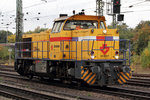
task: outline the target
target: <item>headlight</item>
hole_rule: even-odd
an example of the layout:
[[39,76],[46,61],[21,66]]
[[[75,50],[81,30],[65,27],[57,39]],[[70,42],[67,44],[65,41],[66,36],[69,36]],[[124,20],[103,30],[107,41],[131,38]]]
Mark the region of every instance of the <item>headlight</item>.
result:
[[91,51],[91,59],[92,59],[96,58],[94,56],[94,51]]
[[91,59],[94,59],[95,58],[93,54],[93,57],[91,54]]
[[119,59],[119,56],[115,56],[115,59]]
[[119,51],[116,51],[115,54],[115,59],[119,59]]

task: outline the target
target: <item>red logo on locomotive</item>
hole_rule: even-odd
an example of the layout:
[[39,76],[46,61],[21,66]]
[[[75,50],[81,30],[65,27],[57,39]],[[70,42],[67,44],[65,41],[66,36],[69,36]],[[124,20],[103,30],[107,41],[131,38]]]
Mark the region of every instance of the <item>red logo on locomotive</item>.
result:
[[105,55],[107,54],[110,48],[106,46],[108,45],[107,44],[103,44],[102,48],[101,46],[100,48],[102,53]]

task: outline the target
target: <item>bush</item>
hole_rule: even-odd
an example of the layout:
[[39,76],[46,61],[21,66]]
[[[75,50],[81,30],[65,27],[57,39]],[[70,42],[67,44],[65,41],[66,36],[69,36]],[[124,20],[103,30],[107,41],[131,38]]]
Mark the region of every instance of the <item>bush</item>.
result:
[[[0,47],[0,60],[8,60],[9,58],[9,56],[8,47]],[[14,52],[14,48],[13,51],[11,53],[11,58],[14,59],[15,53]]]
[[150,41],[149,41],[147,49],[146,47],[142,53],[141,58],[141,63],[142,67],[149,68],[150,68]]
[[7,60],[9,58],[9,54],[8,49],[7,47],[2,47],[0,51],[0,59],[5,60]]

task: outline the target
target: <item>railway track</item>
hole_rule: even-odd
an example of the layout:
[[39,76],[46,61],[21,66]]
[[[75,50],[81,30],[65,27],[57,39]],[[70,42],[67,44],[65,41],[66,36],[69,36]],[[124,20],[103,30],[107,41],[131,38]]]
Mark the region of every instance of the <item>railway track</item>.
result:
[[91,89],[91,91],[96,92],[108,94],[118,96],[127,98],[135,100],[150,100],[150,92],[148,91],[142,91],[130,89],[128,89],[117,87],[108,87],[104,89]]
[[10,85],[5,85],[7,84],[0,83],[0,89],[1,87],[0,91],[0,95],[11,98],[19,100],[34,100],[32,99],[37,100],[64,100],[69,99],[67,100],[72,99],[67,97],[66,97],[50,93],[46,93],[39,91],[35,90],[31,90],[21,87],[22,88]]
[[14,66],[6,65],[4,65],[0,64],[0,67],[2,68],[6,67],[4,68],[14,68]]
[[[150,100],[150,92],[146,91],[132,90],[134,89],[130,90],[132,89],[128,89],[117,87],[111,87],[113,86],[105,88],[95,87],[80,87],[80,90],[88,91],[89,92],[93,92],[106,94],[118,96],[128,98],[135,99]],[[62,87],[68,87],[70,88],[70,85],[69,86],[66,84],[62,84],[58,82],[53,82],[51,83],[47,81],[41,81],[34,79],[36,80],[32,80],[32,81],[26,78],[23,78],[19,76],[18,75],[14,76],[11,74],[4,73],[0,73],[1,76],[2,74],[7,77],[11,76],[11,78],[15,78],[20,79],[26,81],[28,81],[36,83],[51,85]],[[71,88],[73,89],[77,89],[79,87],[75,86],[72,86]],[[44,91],[43,89],[42,91]],[[84,97],[83,99],[85,99]]]
[[6,71],[11,72],[15,72],[14,67],[12,66],[6,66],[0,65],[0,71]]
[[[127,92],[127,89],[125,89],[125,91],[124,90],[124,89],[117,88],[111,87],[110,87],[103,89],[99,88],[101,89],[96,89],[94,88],[93,90],[93,87],[87,88],[88,87],[84,88],[82,87],[83,90],[88,90],[86,91],[90,90],[94,92],[98,92],[102,93],[102,92],[107,94],[120,95],[122,97],[138,98],[142,99],[150,99],[150,98],[149,98],[150,94],[148,93],[146,91],[146,93],[142,91],[143,92],[139,91],[135,91],[137,90],[133,91],[133,89],[131,92],[131,90]],[[146,78],[147,79],[138,77],[133,77],[132,80],[131,80],[126,84],[130,85],[143,86],[149,87],[150,85],[150,79]],[[4,77],[8,77],[20,79],[27,81],[31,81],[26,78],[21,77],[18,75],[10,74],[6,73],[2,72],[4,73],[0,73],[0,75],[3,75]],[[51,83],[45,81],[43,82],[36,80],[32,80],[32,82],[37,82],[43,84],[49,84]],[[144,95],[143,97],[143,94],[149,94],[148,96],[146,96]],[[53,85],[56,85],[54,81],[54,84],[50,84]],[[134,95],[136,94],[141,94],[139,95]],[[61,87],[65,87],[64,85]],[[122,91],[123,91],[125,92],[119,92]],[[60,86],[59,84],[58,86]],[[75,88],[77,88],[76,86]]]
[[[74,94],[70,94],[61,92],[55,92],[50,90],[40,89],[37,88],[33,90],[37,90],[41,92],[42,90],[42,92],[51,93],[55,95],[61,96],[65,96],[65,99],[64,98],[60,98],[59,96],[59,98],[55,98],[55,96],[54,99],[53,98],[53,96],[51,99],[51,96],[47,95],[49,96],[49,99],[47,99],[46,100],[67,100],[66,99],[69,100],[74,100],[74,99],[76,100],[77,98],[81,100],[93,100],[93,98],[84,96],[80,97],[80,96]],[[40,81],[36,79],[32,80],[32,81],[27,78],[19,76],[19,75],[8,73],[4,72],[0,72],[0,76],[2,77],[6,77],[16,79],[22,80],[23,81],[32,82],[36,84],[37,83],[49,85],[51,85],[49,82],[45,81]],[[0,90],[0,94],[1,93],[5,95],[2,95],[7,97],[8,94],[8,97],[16,98],[19,99],[19,98],[22,100],[31,100],[31,98],[29,99],[23,96],[23,98],[21,95],[21,99],[19,96],[20,95],[19,93],[18,98],[16,94],[8,93],[7,91],[3,91],[1,92]],[[16,87],[16,83],[11,82],[7,82],[7,81],[3,83],[8,84],[15,85]],[[43,99],[38,99],[42,97],[42,94],[41,97],[37,97],[39,98],[35,100],[45,100]],[[17,86],[22,87],[21,85],[17,85]],[[13,91],[19,91],[17,90],[13,89],[15,90]],[[0,83],[0,87],[1,89],[1,85]],[[53,86],[55,83],[53,84],[52,82]],[[26,87],[25,85],[24,87]]]
[[150,74],[134,74],[131,76],[138,77],[150,77]]
[[126,83],[126,84],[131,85],[141,86],[146,87],[150,87],[150,79],[149,78],[147,79],[143,78],[139,78],[135,77],[133,78]]
[[150,75],[146,74],[133,74],[133,75],[132,79],[127,82],[126,84],[129,85],[133,85],[146,87],[150,87]]
[[[126,83],[127,85],[133,85],[133,86],[143,86],[143,87],[150,87],[150,78],[147,77],[146,78],[143,78],[143,77],[134,77]],[[3,73],[5,72],[8,71],[8,72],[15,72],[14,70],[12,70],[13,68],[11,66],[6,67],[8,68],[6,71],[4,68],[2,68],[0,69],[2,72],[0,73],[0,75],[4,75],[6,77],[6,76],[11,77],[11,78],[18,78],[21,79],[22,77],[19,76],[19,75],[16,75],[16,74],[8,74],[7,76],[6,73]],[[25,79],[28,80],[27,78],[24,78]],[[10,70],[9,69],[10,68]],[[5,71],[3,72],[3,71]],[[3,69],[4,69],[4,70]],[[10,70],[11,70],[11,71]]]

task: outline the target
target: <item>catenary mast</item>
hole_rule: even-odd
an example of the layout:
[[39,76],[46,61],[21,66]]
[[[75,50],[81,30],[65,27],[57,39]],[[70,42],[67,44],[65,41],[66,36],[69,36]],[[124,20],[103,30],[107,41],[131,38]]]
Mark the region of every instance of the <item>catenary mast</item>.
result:
[[103,16],[103,12],[104,2],[101,0],[96,0],[96,15],[99,16]]
[[[16,0],[16,42],[22,42],[23,26],[23,11],[22,4],[22,0]],[[21,45],[17,43],[16,44],[16,49],[15,50],[16,52],[21,49]],[[16,59],[18,56],[21,56],[21,53],[16,53],[15,55]]]
[[22,0],[16,0],[16,42],[21,42],[22,41],[23,27],[23,11],[22,4]]

